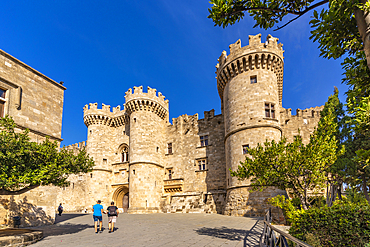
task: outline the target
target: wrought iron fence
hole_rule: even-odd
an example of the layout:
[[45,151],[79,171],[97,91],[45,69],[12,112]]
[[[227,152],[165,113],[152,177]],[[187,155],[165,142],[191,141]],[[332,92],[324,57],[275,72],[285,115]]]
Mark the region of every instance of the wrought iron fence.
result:
[[271,225],[272,217],[271,213],[271,209],[269,209],[265,216],[264,221],[264,228],[262,234],[260,238],[260,247],[313,247],[299,240],[279,229]]

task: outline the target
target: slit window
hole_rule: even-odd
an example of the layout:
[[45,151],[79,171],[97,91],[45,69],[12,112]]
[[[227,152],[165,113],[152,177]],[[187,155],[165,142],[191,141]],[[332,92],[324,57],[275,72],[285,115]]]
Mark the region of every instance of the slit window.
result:
[[173,175],[172,169],[169,169],[167,170],[168,174],[168,179],[171,180],[172,178],[172,173]]
[[251,76],[250,79],[250,83],[253,84],[257,83],[257,76]]
[[168,153],[168,154],[172,154],[173,153],[172,148],[172,143],[168,143],[168,151],[167,149]]
[[5,97],[6,91],[2,89],[0,89],[0,117],[4,117],[5,111],[5,100],[6,102]]
[[275,118],[275,105],[272,103],[265,103],[265,117],[268,118]]
[[243,145],[242,148],[243,154],[247,154],[249,148],[249,144],[245,144],[247,145]]

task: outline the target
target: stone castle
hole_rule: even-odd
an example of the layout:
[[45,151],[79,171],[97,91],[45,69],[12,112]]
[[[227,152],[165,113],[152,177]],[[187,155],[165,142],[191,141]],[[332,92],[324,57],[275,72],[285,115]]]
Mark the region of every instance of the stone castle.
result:
[[277,38],[268,35],[266,42],[261,43],[261,34],[249,37],[249,45],[242,47],[240,40],[230,46],[230,54],[222,53],[216,66],[217,86],[221,102],[222,115],[215,115],[214,110],[204,111],[204,119],[199,119],[197,114],[191,116],[186,114],[173,119],[169,122],[169,101],[160,93],[149,87],[145,93],[142,86],[127,90],[123,109],[119,106],[112,108],[104,103],[100,109],[97,102],[84,106],[84,122],[88,129],[87,141],[68,146],[69,149],[77,150],[84,147],[96,163],[92,173],[70,177],[71,185],[58,194],[58,200],[63,203],[67,211],[89,210],[98,198],[106,205],[113,200],[121,210],[130,213],[155,213],[162,212],[173,213],[177,212],[188,213],[200,212],[215,213],[238,216],[252,216],[263,215],[268,207],[266,200],[270,197],[286,193],[275,188],[266,188],[261,192],[251,192],[248,180],[241,181],[230,176],[229,169],[236,170],[241,161],[245,159],[246,150],[266,141],[280,140],[283,135],[291,142],[295,135],[301,134],[305,142],[309,142],[309,137],[318,123],[322,107],[297,110],[296,115],[291,115],[291,109],[282,108],[283,68],[283,49]]

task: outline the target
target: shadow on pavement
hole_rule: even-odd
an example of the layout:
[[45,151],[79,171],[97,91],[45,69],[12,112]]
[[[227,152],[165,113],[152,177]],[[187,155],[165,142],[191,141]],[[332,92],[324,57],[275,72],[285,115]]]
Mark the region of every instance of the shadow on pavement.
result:
[[260,237],[262,233],[264,225],[263,218],[262,220],[258,220],[252,228],[248,231],[247,232],[244,239],[244,247],[254,247],[259,246],[259,243]]
[[60,216],[56,214],[55,223],[56,224],[64,221],[69,220],[73,218],[84,216],[87,214],[79,213],[65,213],[67,214],[63,214]]
[[67,234],[71,234],[79,232],[88,228],[91,228],[92,233],[94,231],[94,227],[93,225],[83,224],[75,224],[65,223],[67,224],[62,224],[49,226],[35,227],[30,229],[37,230],[35,229],[44,231],[43,232],[44,237],[50,236],[63,235]]
[[200,235],[205,235],[220,238],[224,239],[231,240],[239,241],[244,239],[244,237],[248,231],[247,230],[237,229],[233,229],[224,227],[214,228],[208,228],[205,227],[194,230]]
[[243,246],[246,247],[252,247],[259,246],[259,240],[263,230],[264,224],[263,225],[263,220],[259,219],[253,226],[250,230],[237,229],[233,229],[224,227],[214,228],[207,228],[205,227],[194,230],[200,235],[205,235],[220,238],[229,240],[234,241],[232,240],[238,241],[243,240]]

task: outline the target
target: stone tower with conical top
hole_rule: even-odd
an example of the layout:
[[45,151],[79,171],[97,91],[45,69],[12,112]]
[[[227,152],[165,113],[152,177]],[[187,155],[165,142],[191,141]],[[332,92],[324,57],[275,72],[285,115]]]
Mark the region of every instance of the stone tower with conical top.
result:
[[165,137],[164,139],[165,128],[168,123],[169,116],[168,111],[168,100],[159,92],[157,96],[156,90],[149,87],[147,93],[143,93],[143,86],[138,87],[134,87],[134,92],[130,89],[126,93],[125,100],[126,98],[125,108],[130,120],[130,162],[129,181],[130,195],[129,199],[130,203],[129,209],[129,213],[153,213],[160,212],[160,205],[163,187],[163,177],[164,173],[163,158],[165,154]]
[[230,46],[230,53],[227,57],[225,50],[221,55],[217,67],[217,85],[222,104],[222,112],[224,116],[225,128],[225,148],[227,179],[227,188],[226,203],[224,213],[229,215],[246,216],[263,215],[266,204],[266,199],[282,192],[273,188],[267,188],[262,192],[250,193],[250,181],[246,180],[242,181],[230,176],[229,169],[236,171],[241,161],[245,161],[245,150],[267,140],[280,140],[282,133],[279,121],[279,116],[282,105],[283,61],[283,53],[282,44],[278,44],[278,39],[268,35],[266,42],[261,43],[261,34],[254,36],[249,36],[249,45],[242,47],[240,40]]

